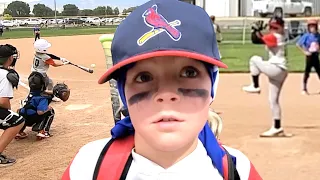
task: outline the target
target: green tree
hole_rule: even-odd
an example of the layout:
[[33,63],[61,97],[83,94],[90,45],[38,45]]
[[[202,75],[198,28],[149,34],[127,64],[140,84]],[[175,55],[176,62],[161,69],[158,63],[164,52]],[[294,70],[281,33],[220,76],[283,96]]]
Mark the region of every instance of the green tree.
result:
[[107,5],[106,11],[106,15],[113,15],[113,11],[112,7],[108,6]]
[[126,12],[126,13],[130,13],[136,9],[138,7],[131,7],[127,9]]
[[26,3],[21,1],[14,1],[10,3],[4,11],[3,15],[4,14],[9,14],[14,17],[27,17],[29,16],[31,11],[30,12],[30,8],[29,4]]
[[84,10],[80,10],[79,13],[80,16],[90,16],[94,15],[94,14],[93,10],[89,9],[82,9]]
[[33,9],[33,13],[35,17],[50,17],[54,16],[54,12],[51,8],[46,6],[43,4],[37,3],[39,4],[35,4]]
[[93,11],[94,15],[98,16],[105,15],[106,15],[107,11],[107,8],[104,6],[100,6],[96,7]]
[[14,18],[9,14],[4,14],[3,17],[4,20],[12,20]]
[[126,14],[127,13],[127,9],[123,9],[122,14]]
[[63,8],[62,15],[67,16],[77,16],[79,13],[79,8],[74,4],[67,4],[63,6]]
[[120,13],[119,9],[118,8],[117,6],[113,11],[114,15],[119,15]]

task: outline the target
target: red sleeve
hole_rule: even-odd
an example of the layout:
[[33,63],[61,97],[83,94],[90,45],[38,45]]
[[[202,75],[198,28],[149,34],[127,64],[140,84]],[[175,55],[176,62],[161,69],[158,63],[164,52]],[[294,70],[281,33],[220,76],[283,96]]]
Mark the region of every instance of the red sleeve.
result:
[[47,60],[46,59],[45,63],[50,65],[54,65],[55,63],[53,59],[51,58]]
[[72,160],[63,174],[61,180],[71,180],[70,177],[70,167],[73,161],[73,158]]
[[277,42],[277,38],[272,34],[266,34],[268,35],[264,35],[262,38],[262,39],[267,46],[270,47],[277,47],[278,43]]

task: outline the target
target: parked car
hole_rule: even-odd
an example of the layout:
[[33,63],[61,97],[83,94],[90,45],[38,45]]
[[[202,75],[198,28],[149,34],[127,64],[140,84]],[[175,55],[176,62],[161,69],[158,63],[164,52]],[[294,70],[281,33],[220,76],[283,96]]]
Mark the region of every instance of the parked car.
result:
[[69,18],[66,23],[69,24],[84,24],[85,22],[85,20],[74,18]]
[[25,26],[32,25],[43,25],[44,23],[42,20],[33,18],[30,18],[25,20],[24,19],[23,23]]
[[14,21],[12,20],[4,20],[0,22],[0,24],[1,24],[5,27],[15,27],[19,25]]
[[313,8],[313,3],[305,1],[299,0],[281,0],[283,1],[275,0],[253,0],[253,11],[255,16],[258,16],[265,17],[271,14],[278,16],[283,17],[283,15],[295,16],[299,15],[303,15],[307,17],[308,17],[312,15]]

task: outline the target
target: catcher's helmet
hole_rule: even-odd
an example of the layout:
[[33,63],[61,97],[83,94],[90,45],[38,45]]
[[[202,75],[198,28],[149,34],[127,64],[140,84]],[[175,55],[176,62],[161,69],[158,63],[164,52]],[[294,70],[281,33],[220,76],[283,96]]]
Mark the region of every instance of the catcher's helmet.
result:
[[44,91],[46,87],[45,79],[43,75],[41,73],[37,72],[33,72],[29,75],[28,79],[29,87],[31,91]]
[[285,23],[285,20],[284,22],[283,18],[276,16],[274,17],[272,17],[269,21],[269,26],[275,28],[283,28]]
[[35,41],[34,46],[35,51],[39,53],[47,53],[48,48],[52,47],[51,46],[51,45],[47,40],[43,39],[37,39],[39,40]]

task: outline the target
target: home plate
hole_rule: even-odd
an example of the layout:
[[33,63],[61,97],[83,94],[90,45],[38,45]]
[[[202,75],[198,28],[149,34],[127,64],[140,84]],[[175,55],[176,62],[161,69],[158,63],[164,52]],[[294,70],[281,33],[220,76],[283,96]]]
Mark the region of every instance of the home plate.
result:
[[83,110],[88,108],[92,106],[92,104],[72,104],[67,106],[66,105],[65,109],[73,111],[78,110]]

